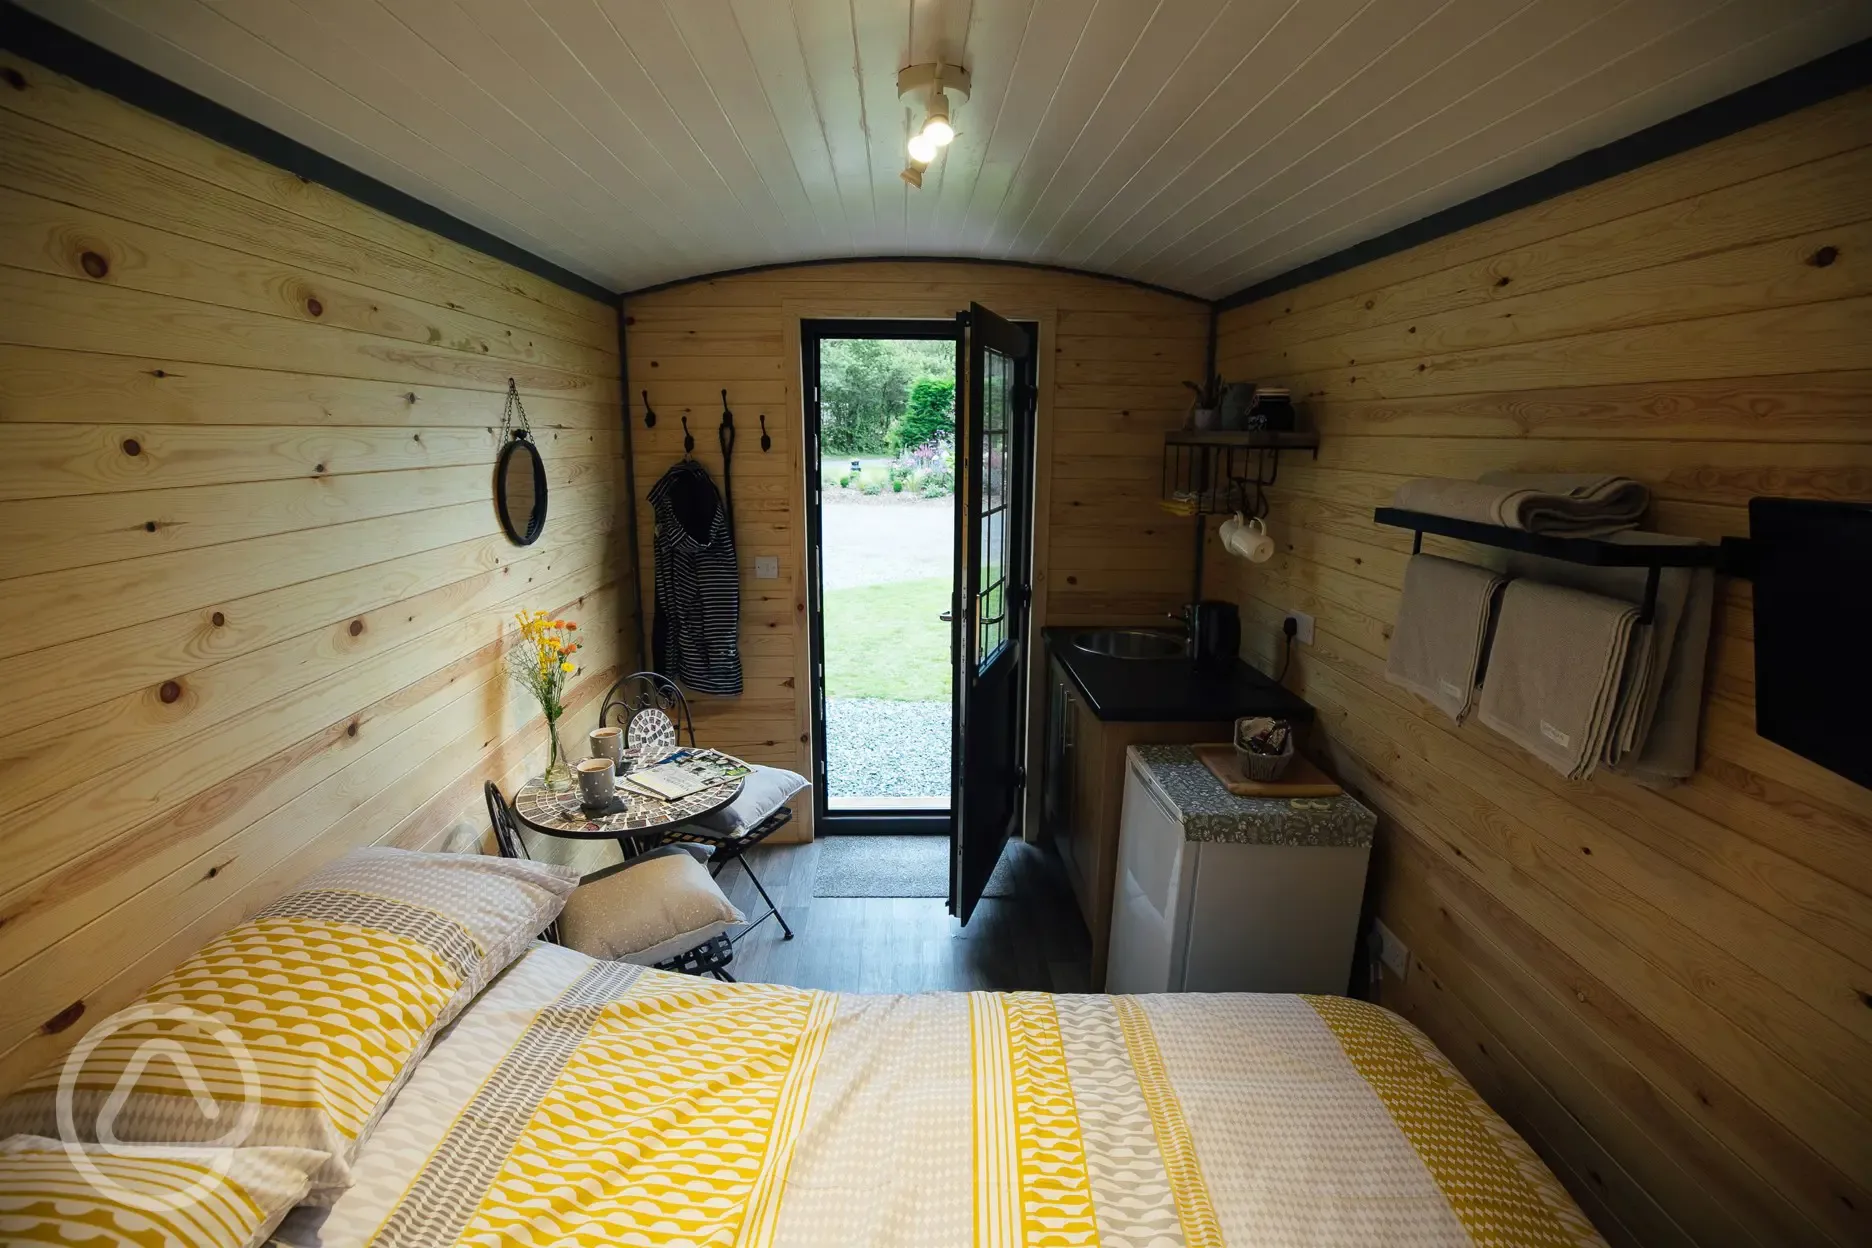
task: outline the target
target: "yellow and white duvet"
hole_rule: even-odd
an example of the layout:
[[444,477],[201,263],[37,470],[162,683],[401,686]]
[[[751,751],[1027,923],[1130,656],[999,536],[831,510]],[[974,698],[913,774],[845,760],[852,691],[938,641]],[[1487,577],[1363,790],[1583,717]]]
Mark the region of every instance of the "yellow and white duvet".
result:
[[329,1210],[299,1210],[279,1232],[282,1244],[430,1248],[440,1245],[930,1245],[1577,1245],[1601,1242],[1553,1177],[1416,1030],[1387,1012],[1350,1000],[1273,995],[1115,997],[1032,994],[841,995],[759,984],[727,984],[590,960],[558,947],[540,946],[493,985],[424,1061],[354,1162],[355,1185]]

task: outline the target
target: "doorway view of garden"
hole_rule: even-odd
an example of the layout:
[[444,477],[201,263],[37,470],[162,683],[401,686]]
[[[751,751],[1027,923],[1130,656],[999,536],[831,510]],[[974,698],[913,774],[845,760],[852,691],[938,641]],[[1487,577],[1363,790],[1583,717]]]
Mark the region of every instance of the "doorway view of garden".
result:
[[954,552],[954,419],[957,347],[954,340],[843,338],[822,340],[819,353],[821,484],[820,521],[827,797],[831,809],[947,810],[951,783],[951,633],[943,617],[951,607]]

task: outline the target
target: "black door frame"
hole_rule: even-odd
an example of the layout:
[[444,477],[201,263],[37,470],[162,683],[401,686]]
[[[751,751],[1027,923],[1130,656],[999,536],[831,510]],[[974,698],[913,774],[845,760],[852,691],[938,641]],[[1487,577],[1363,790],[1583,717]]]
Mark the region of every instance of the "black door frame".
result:
[[[949,834],[954,811],[831,811],[826,780],[826,730],[824,698],[824,638],[822,566],[820,407],[818,389],[821,341],[857,338],[942,340],[954,342],[959,355],[962,346],[955,319],[867,318],[802,318],[800,325],[807,503],[807,569],[812,717],[814,834]],[[959,387],[961,365],[958,357],[956,379]]]

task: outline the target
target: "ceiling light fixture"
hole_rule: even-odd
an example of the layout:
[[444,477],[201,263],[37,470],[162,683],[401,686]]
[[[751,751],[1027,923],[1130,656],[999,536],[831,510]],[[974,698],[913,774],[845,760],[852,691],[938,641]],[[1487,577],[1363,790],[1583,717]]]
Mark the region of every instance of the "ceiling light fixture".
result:
[[942,61],[907,66],[899,71],[898,80],[899,98],[921,95],[926,96],[924,121],[921,127],[908,138],[907,147],[910,164],[901,176],[910,185],[920,187],[922,171],[957,137],[952,118],[950,95],[966,100],[970,92],[971,76],[963,67]]

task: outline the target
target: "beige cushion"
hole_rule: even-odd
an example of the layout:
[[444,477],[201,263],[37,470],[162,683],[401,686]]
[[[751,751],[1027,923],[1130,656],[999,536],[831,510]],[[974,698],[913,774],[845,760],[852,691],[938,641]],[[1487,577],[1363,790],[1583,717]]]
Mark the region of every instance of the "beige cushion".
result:
[[639,860],[624,870],[578,886],[559,917],[561,938],[568,947],[596,958],[648,966],[687,951],[720,934],[745,918],[726,898],[703,864],[688,854],[680,852]]

